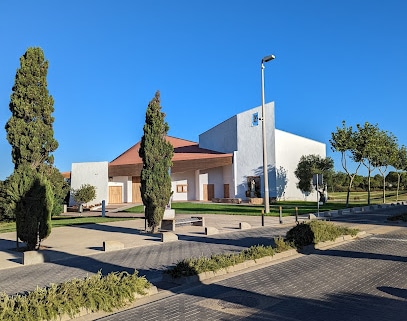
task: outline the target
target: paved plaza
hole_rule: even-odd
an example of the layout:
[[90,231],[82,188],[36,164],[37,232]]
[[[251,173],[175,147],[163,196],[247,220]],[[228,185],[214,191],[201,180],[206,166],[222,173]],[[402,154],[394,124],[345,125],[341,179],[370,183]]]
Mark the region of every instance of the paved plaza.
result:
[[407,229],[403,228],[380,236],[372,236],[329,249],[302,256],[277,264],[240,274],[207,284],[201,284],[191,288],[176,289],[165,296],[126,311],[96,319],[105,321],[146,320],[276,320],[348,321],[352,320],[403,321],[407,320]]
[[[161,243],[159,236],[144,233],[144,220],[140,219],[102,224],[55,228],[44,244],[51,262],[27,266],[21,264],[21,254],[10,250],[14,245],[15,233],[0,234],[0,291],[12,294],[66,281],[74,277],[80,278],[100,270],[105,274],[114,271],[138,271],[160,289],[158,294],[139,300],[128,310],[110,315],[99,313],[78,318],[78,320],[190,320],[400,320],[407,320],[407,227],[399,223],[386,222],[386,217],[395,213],[396,209],[351,214],[333,219],[336,223],[360,228],[368,233],[365,238],[306,255],[300,254],[276,264],[257,266],[246,271],[216,278],[204,283],[178,287],[161,280],[162,271],[185,257],[207,256],[214,253],[239,251],[252,245],[261,244],[271,244],[273,237],[284,235],[295,223],[292,217],[283,219],[282,225],[277,218],[265,217],[265,227],[261,227],[261,218],[235,215],[205,215],[206,225],[219,229],[218,235],[205,235],[203,227],[191,226],[182,226],[175,229],[180,241]],[[107,240],[117,240],[123,242],[125,250],[109,252],[102,252],[102,243]],[[239,222],[248,222],[253,229],[239,230]]]

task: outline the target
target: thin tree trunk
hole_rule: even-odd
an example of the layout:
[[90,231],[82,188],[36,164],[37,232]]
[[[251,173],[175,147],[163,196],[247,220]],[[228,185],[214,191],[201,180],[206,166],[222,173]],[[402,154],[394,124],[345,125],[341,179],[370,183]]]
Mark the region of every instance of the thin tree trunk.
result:
[[348,176],[350,180],[348,187],[347,193],[346,206],[347,207],[349,207],[350,194],[352,185],[353,183],[354,178],[356,175],[356,174],[354,175],[348,175]]
[[368,205],[370,205],[370,193],[371,191],[370,192],[371,185],[370,187],[371,183],[371,171],[369,168],[368,173]]
[[382,175],[383,179],[383,204],[387,203],[386,202],[385,187],[385,177],[386,176]]
[[401,174],[399,173],[397,173],[398,177],[397,187],[396,196],[396,202],[398,202],[399,192],[399,188],[400,184]]

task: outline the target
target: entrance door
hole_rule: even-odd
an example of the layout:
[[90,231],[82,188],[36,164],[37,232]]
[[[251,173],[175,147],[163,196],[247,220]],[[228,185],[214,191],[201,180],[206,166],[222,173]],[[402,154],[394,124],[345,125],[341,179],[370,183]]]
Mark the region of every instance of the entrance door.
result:
[[211,201],[214,197],[214,184],[203,184],[203,200],[206,201]]
[[229,185],[230,184],[224,184],[224,198],[230,198]]
[[140,203],[142,202],[141,195],[140,187],[141,187],[140,177],[139,176],[137,177],[132,177],[132,203]]
[[118,204],[122,203],[122,186],[109,186],[109,204]]

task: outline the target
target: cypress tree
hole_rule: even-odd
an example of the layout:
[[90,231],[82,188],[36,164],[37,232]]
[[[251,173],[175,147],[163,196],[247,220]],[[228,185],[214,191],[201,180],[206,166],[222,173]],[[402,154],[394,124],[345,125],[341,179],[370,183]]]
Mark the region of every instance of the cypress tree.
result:
[[161,112],[160,97],[159,91],[157,91],[154,98],[150,102],[147,107],[145,124],[143,129],[144,131],[139,152],[139,156],[142,158],[143,166],[141,173],[141,195],[143,203],[145,207],[145,215],[148,225],[153,233],[157,233],[159,224],[163,217],[165,208],[169,201],[171,196],[171,180],[169,172],[171,166],[172,166],[173,146],[165,139],[169,128],[168,124],[165,120],[165,114]]
[[41,48],[28,48],[24,55],[20,59],[20,67],[16,73],[10,101],[9,108],[12,114],[5,127],[7,132],[7,139],[12,147],[12,159],[15,171],[22,166],[22,168],[30,168],[47,177],[51,184],[53,193],[54,203],[53,214],[60,213],[62,207],[62,203],[69,189],[62,176],[58,170],[53,166],[54,160],[52,153],[58,148],[58,142],[54,139],[53,123],[55,118],[51,115],[54,111],[54,101],[47,88],[47,83],[48,63]]
[[55,151],[58,146],[58,142],[54,138],[53,124],[54,120],[52,114],[54,110],[54,102],[53,97],[48,94],[47,83],[48,61],[45,60],[43,52],[41,48],[29,48],[26,52],[20,59],[20,67],[16,73],[14,86],[12,88],[11,100],[9,106],[12,115],[6,125],[7,138],[12,147],[12,160],[16,169],[22,164],[28,164],[31,168],[36,169],[42,166],[52,165],[54,161],[51,153]]
[[39,247],[41,240],[45,239],[51,232],[51,216],[53,205],[53,195],[51,186],[48,180],[43,176],[26,165],[21,165],[10,178],[8,189],[8,194],[15,204],[14,209],[16,217],[17,238],[26,243],[28,251]]

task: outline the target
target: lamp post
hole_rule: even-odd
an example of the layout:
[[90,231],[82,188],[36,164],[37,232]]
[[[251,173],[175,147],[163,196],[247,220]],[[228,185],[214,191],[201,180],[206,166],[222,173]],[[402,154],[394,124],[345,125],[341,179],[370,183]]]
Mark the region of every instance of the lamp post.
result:
[[270,55],[264,57],[261,62],[261,85],[262,107],[262,132],[263,154],[263,164],[264,186],[264,210],[262,213],[262,226],[264,226],[264,214],[270,212],[269,205],[269,197],[268,174],[267,150],[266,121],[265,105],[264,84],[264,63],[275,59],[275,55]]

